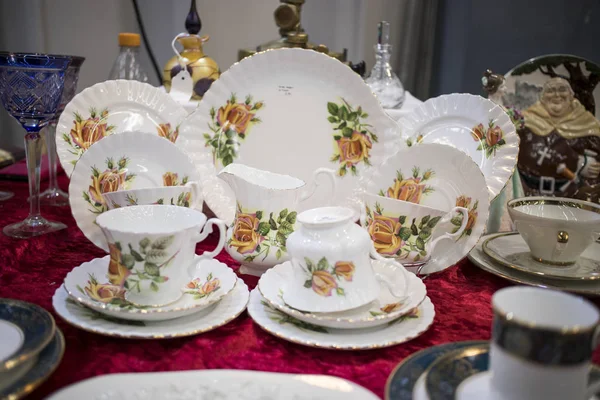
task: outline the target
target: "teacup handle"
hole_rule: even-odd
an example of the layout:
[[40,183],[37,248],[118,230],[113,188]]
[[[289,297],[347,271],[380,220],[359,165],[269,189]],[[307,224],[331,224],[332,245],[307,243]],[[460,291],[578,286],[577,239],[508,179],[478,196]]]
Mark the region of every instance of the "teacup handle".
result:
[[453,213],[457,212],[462,213],[463,217],[461,225],[457,231],[453,233],[447,232],[435,239],[430,242],[429,247],[429,251],[428,249],[429,254],[433,254],[433,251],[435,247],[441,240],[446,239],[452,239],[460,236],[464,231],[467,225],[468,221],[468,209],[463,207],[455,207],[448,213]]
[[401,299],[407,298],[408,281],[410,272],[403,267],[402,264],[391,258],[386,258],[380,255],[376,250],[373,243],[371,246],[370,255],[373,259],[384,262],[388,264],[392,264],[394,266],[395,270],[401,273],[401,286],[402,288],[400,292],[396,291],[394,286],[399,286],[390,284],[382,275],[376,273],[375,275],[378,281],[386,287],[394,297]]
[[219,241],[217,245],[213,251],[206,251],[199,256],[204,259],[208,259],[213,258],[221,252],[224,246],[226,238],[226,226],[225,222],[217,218],[213,218],[208,220],[202,230],[194,239],[197,243],[203,240],[210,234],[213,232],[213,225],[218,226],[219,230]]
[[191,189],[193,200],[190,208],[202,210],[203,203],[202,192],[199,182],[195,181],[193,181],[185,184],[184,186]]
[[333,169],[325,168],[317,168],[313,174],[313,178],[309,188],[309,189],[300,195],[300,203],[308,199],[313,196],[318,186],[320,186],[317,179],[320,175],[324,175],[328,177],[331,189],[331,194],[328,199],[333,199],[336,191],[337,185],[335,172]]

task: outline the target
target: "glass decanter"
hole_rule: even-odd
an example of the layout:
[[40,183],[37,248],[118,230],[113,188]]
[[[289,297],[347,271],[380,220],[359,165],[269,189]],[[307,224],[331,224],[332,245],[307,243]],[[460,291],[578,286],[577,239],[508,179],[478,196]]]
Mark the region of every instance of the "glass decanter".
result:
[[376,62],[365,81],[385,109],[398,109],[402,107],[405,99],[405,90],[398,76],[394,73],[390,64],[391,50],[391,46],[389,43],[389,22],[383,21],[378,24],[378,43],[374,46]]

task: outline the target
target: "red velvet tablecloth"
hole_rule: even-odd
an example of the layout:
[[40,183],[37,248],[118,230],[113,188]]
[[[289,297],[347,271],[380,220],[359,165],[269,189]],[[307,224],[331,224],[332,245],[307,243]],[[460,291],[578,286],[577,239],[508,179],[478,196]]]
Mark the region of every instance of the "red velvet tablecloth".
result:
[[[489,339],[492,315],[490,303],[492,294],[509,283],[479,269],[467,260],[425,280],[428,294],[436,308],[435,320],[430,329],[420,337],[409,342],[386,349],[359,351],[341,351],[316,349],[290,343],[270,335],[257,326],[245,312],[232,322],[211,332],[185,338],[145,341],[106,337],[83,331],[68,324],[54,313],[51,303],[52,296],[70,270],[84,262],[104,255],[103,251],[88,241],[76,225],[69,208],[43,207],[42,212],[46,217],[66,223],[69,229],[27,240],[13,239],[0,234],[0,297],[14,298],[35,303],[52,312],[66,339],[66,349],[63,360],[51,377],[30,395],[30,399],[40,399],[65,386],[100,374],[131,372],[147,372],[204,369],[240,369],[292,373],[326,374],[348,379],[369,389],[382,398],[387,378],[397,363],[416,351],[436,344],[464,340]],[[0,182],[0,190],[12,190],[16,196],[0,204],[0,226],[19,221],[27,216],[27,184],[23,182]],[[239,266],[223,251],[217,258],[237,270]],[[252,290],[257,284],[257,277],[240,275]],[[198,246],[197,253],[204,246],[212,249],[216,238],[212,237]],[[68,180],[63,174],[58,180],[63,190],[67,190]],[[598,351],[594,360],[600,360]]]

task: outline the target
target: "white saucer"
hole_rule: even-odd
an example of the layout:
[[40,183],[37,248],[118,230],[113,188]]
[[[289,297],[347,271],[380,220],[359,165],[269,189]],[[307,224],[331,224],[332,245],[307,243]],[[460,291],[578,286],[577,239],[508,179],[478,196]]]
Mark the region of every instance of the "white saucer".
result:
[[[293,267],[291,262],[285,262],[270,269],[259,279],[258,288],[261,294],[270,305],[286,314],[308,323],[330,328],[343,329],[357,329],[377,326],[386,324],[402,316],[411,312],[423,302],[426,296],[426,288],[423,282],[415,275],[409,272],[408,293],[409,300],[402,303],[390,293],[388,289],[383,286],[378,299],[364,306],[343,312],[327,313],[317,313],[303,312],[289,307],[282,299],[282,288],[293,276]],[[391,283],[398,274],[390,264],[382,261],[372,261],[374,272],[385,276]]]
[[434,307],[430,299],[426,297],[422,304],[413,312],[382,326],[371,328],[356,330],[327,328],[315,325],[299,320],[271,307],[261,295],[258,289],[253,289],[248,306],[248,312],[254,321],[264,330],[276,336],[291,342],[312,347],[342,350],[363,350],[387,347],[406,342],[420,336],[432,325],[435,314]]
[[97,312],[81,305],[69,297],[63,285],[57,289],[52,299],[53,307],[58,315],[70,324],[84,330],[102,335],[125,338],[150,339],[162,339],[189,336],[207,332],[226,324],[234,319],[244,311],[248,302],[249,293],[246,284],[239,278],[232,292],[217,303],[195,314],[167,321],[130,321],[113,318]]
[[600,243],[594,242],[584,251],[574,264],[570,265],[562,266],[551,265],[537,261],[532,257],[528,245],[519,233],[506,233],[486,240],[482,245],[484,253],[495,261],[504,266],[518,270],[527,273],[554,279],[592,281],[600,279]]
[[[204,309],[220,300],[234,289],[237,279],[235,273],[225,264],[213,259],[202,259],[197,255],[195,259],[196,264],[188,286],[182,287],[182,298],[168,305],[160,307],[146,307],[136,305],[124,299],[126,289],[109,283],[106,277],[110,260],[108,255],[82,264],[71,271],[64,280],[64,286],[70,297],[81,304],[106,315],[121,319],[145,321],[157,321],[173,319],[192,314]],[[102,298],[101,293],[107,293],[113,297]]]

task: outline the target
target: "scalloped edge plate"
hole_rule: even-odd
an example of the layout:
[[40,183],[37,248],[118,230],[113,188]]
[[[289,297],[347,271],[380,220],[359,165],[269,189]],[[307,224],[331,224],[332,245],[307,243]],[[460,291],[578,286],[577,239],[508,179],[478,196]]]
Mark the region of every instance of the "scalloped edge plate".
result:
[[[456,148],[466,153],[478,164],[486,179],[490,202],[499,195],[510,179],[516,166],[520,140],[513,123],[501,106],[481,96],[463,93],[456,93],[437,97],[427,100],[399,121],[410,141],[411,145],[422,143],[434,143],[445,144]],[[505,141],[503,145],[496,143],[496,147],[488,147],[485,136],[491,122],[495,127],[499,127],[503,133],[500,139]],[[485,130],[483,138],[475,139],[476,134],[473,128],[482,123]],[[489,148],[492,154],[485,152]]]
[[[354,108],[353,119],[370,125],[360,129],[371,132],[378,138],[377,144],[369,133],[359,137],[366,143],[367,137],[373,147],[367,152],[372,168],[360,160],[354,168],[359,176],[365,169],[376,168],[385,156],[404,146],[399,126],[383,109],[369,88],[359,76],[343,63],[322,53],[303,49],[276,49],[258,53],[235,64],[221,75],[205,94],[197,109],[180,127],[180,140],[199,167],[204,184],[204,196],[208,206],[220,218],[229,223],[233,221],[236,208],[235,197],[231,189],[214,175],[221,169],[221,163],[213,164],[212,146],[206,142],[214,137],[223,139],[223,149],[234,149],[240,155],[232,161],[273,172],[291,175],[310,183],[314,170],[323,167],[340,171],[340,161],[331,161],[336,153],[334,136],[341,135],[332,122],[328,121],[334,108],[328,102],[342,103],[342,97]],[[344,176],[339,176],[335,198],[331,199],[319,190],[318,196],[303,202],[300,210],[316,207],[328,201],[336,205],[349,206],[358,211],[360,202],[353,196],[352,190],[358,183],[358,176],[353,176],[351,166]],[[226,134],[216,122],[232,114],[224,108],[232,98],[233,93],[238,111],[236,124],[230,124]]]

